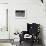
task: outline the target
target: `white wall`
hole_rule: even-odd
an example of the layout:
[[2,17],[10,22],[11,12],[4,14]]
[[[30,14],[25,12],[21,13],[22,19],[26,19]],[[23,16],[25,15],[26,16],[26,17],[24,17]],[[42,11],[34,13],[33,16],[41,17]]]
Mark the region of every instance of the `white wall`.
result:
[[8,3],[8,0],[0,0],[0,3]]

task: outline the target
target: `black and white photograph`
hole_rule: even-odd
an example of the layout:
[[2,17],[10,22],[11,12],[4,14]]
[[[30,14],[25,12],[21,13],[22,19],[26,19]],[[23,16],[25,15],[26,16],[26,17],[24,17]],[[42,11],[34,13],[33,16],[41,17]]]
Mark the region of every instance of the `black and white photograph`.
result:
[[46,0],[0,0],[0,46],[46,46]]

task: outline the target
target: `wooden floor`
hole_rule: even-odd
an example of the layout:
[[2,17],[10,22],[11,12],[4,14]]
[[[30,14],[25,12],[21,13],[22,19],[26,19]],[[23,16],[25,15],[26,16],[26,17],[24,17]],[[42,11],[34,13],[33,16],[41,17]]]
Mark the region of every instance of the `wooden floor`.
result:
[[[22,44],[18,46],[31,46],[31,42],[30,44],[28,43],[22,42]],[[41,44],[35,44],[32,46],[44,46]]]

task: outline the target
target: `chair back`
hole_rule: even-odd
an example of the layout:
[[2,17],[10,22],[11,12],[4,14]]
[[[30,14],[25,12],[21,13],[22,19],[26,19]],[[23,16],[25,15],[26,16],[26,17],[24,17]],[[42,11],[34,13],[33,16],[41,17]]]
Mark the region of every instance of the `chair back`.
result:
[[27,23],[27,29],[28,33],[32,35],[32,34],[36,35],[39,34],[40,30],[40,24],[33,23],[31,24]]

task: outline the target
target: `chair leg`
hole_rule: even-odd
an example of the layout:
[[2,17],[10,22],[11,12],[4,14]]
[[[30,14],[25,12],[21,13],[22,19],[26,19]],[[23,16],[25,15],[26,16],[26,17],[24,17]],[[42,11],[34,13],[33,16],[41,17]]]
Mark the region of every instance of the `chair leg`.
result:
[[31,45],[29,46],[33,46],[34,42],[32,38]]
[[20,40],[20,44],[21,46],[21,42]]

